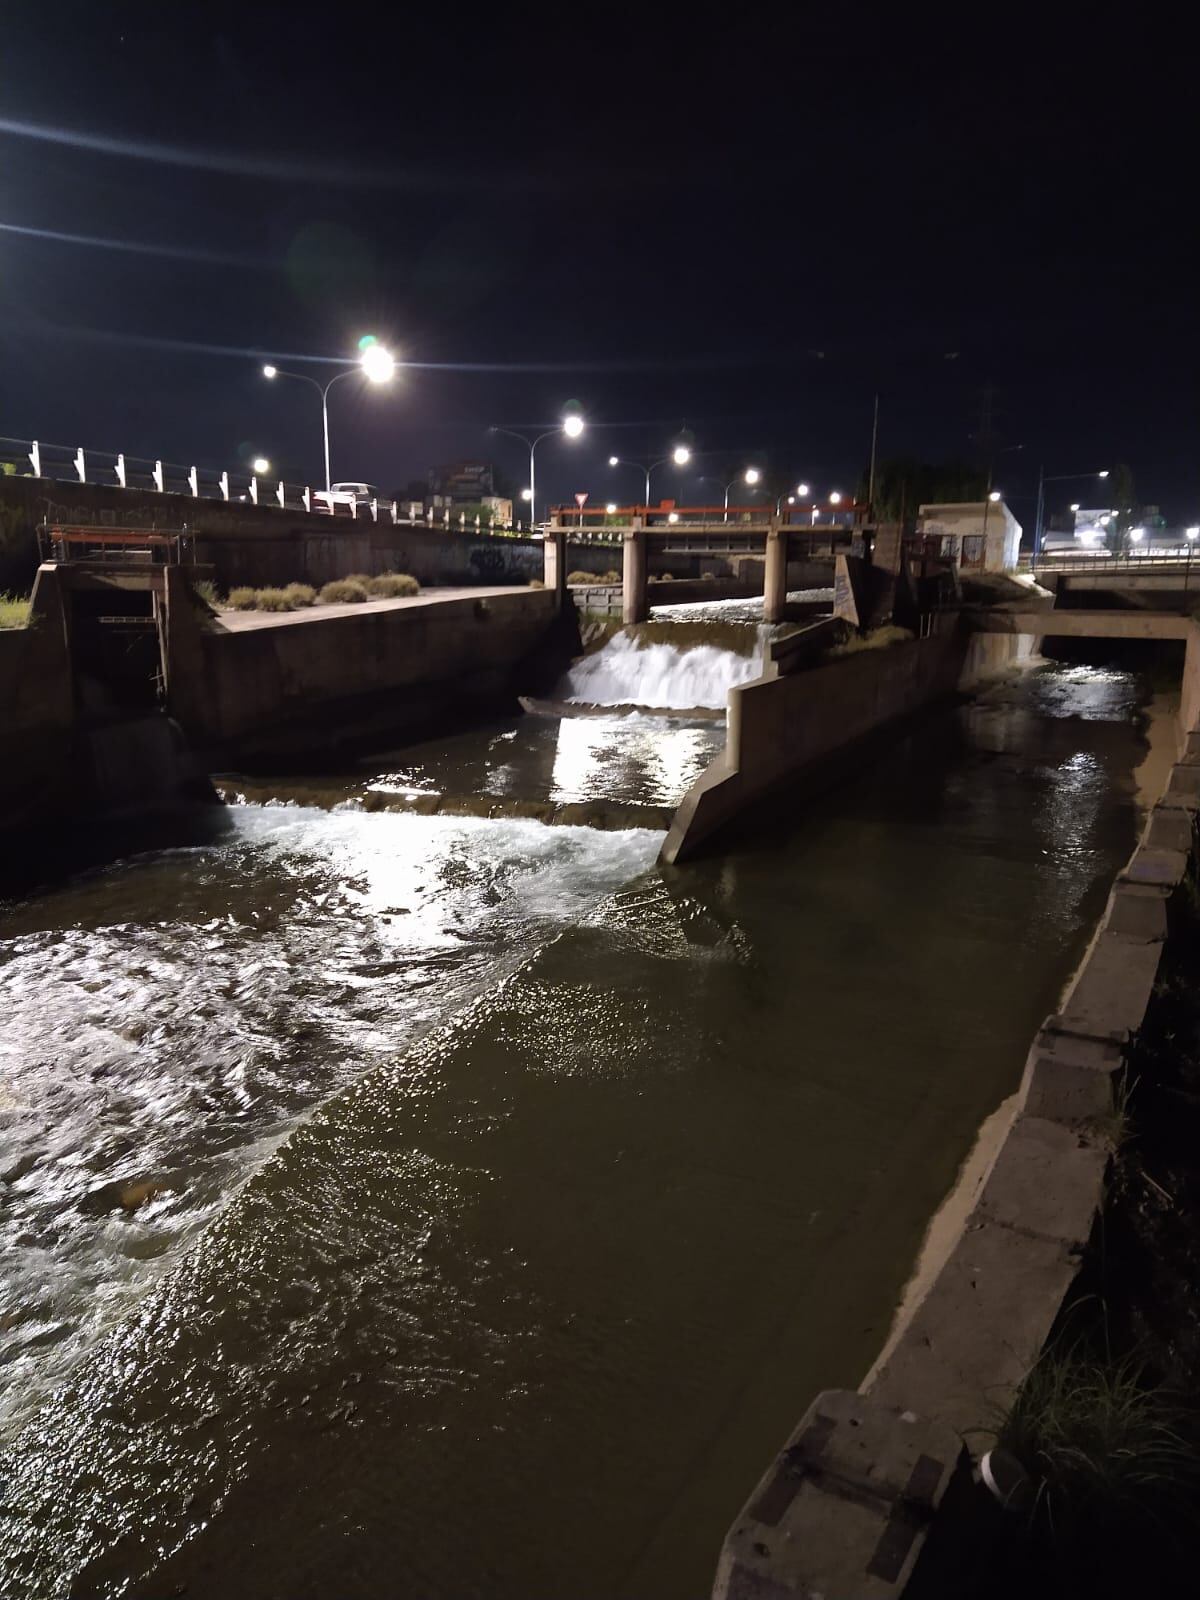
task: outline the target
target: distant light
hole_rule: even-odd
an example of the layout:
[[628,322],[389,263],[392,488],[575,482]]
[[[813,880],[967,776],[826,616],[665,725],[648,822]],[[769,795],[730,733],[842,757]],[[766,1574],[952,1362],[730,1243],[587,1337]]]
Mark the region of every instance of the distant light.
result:
[[1142,527],[1135,527],[1130,530],[1129,536],[1132,542],[1141,542],[1145,535],[1145,529]]
[[[990,502],[994,503],[998,503],[1002,498],[1001,492],[995,490],[990,492],[988,497]],[[1073,509],[1078,509],[1078,507],[1074,507]]]
[[1200,527],[1188,527],[1185,531],[1187,539],[1193,541],[1200,537]]
[[1097,474],[1098,477],[1102,479],[1107,479],[1110,474],[1108,469],[1104,469]]
[[1071,504],[1069,508],[1073,513],[1077,513],[1080,511],[1081,507],[1080,503],[1076,502]]
[[668,515],[668,523],[675,524],[679,520],[677,512],[672,511]]
[[839,504],[842,499],[841,493],[837,491],[832,491],[829,496],[829,500],[830,504],[835,505]]
[[761,474],[758,468],[751,467],[746,470],[744,477],[745,484],[754,485],[760,481]]
[[810,493],[810,486],[806,483],[800,483],[797,487],[796,494],[801,498],[806,498]]
[[385,383],[393,377],[396,366],[395,359],[387,350],[372,339],[370,343],[366,345],[360,358],[360,365],[364,374],[371,383],[378,384]]
[[608,463],[610,467],[615,466],[619,464],[619,458],[614,455],[609,457]]
[[266,457],[259,456],[254,458],[251,464],[253,472],[257,475],[266,475],[270,470],[270,462]]
[[1100,522],[1101,526],[1108,526],[1111,520],[1111,515],[1101,515]]
[[272,364],[265,364],[262,369],[263,375],[268,379],[273,379],[277,376],[278,368]]
[[675,465],[680,466],[686,465],[691,457],[690,449],[684,445],[677,445],[672,452],[671,458]]
[[788,496],[788,501],[786,502],[790,505],[794,505],[796,502],[796,496]]
[[616,513],[618,509],[617,504],[613,502],[606,503],[606,512],[608,515],[612,515]]
[[532,490],[527,487],[520,491],[521,500],[528,502],[532,500]]
[[568,438],[575,439],[581,436],[585,426],[583,418],[576,414],[572,414],[565,418],[562,425],[563,431]]

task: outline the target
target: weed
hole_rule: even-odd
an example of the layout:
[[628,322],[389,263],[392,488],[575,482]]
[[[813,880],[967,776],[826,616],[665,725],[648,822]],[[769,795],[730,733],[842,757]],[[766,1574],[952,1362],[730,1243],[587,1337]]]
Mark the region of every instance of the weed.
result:
[[192,586],[194,594],[213,609],[219,609],[221,605],[219,594],[215,584],[212,580],[204,579],[195,582]]
[[0,629],[14,629],[23,628],[28,624],[30,613],[30,599],[7,594],[0,594]]
[[412,597],[419,593],[420,585],[414,577],[406,574],[387,573],[369,580],[366,586],[369,594],[376,598],[389,598]]
[[322,588],[319,596],[321,603],[361,603],[366,601],[368,597],[367,589],[362,582],[352,579],[343,579],[327,583]]

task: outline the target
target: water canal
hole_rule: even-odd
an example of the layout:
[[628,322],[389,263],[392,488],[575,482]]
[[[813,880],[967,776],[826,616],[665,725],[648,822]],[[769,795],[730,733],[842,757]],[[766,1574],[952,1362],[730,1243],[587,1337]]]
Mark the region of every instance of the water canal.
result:
[[816,1389],[857,1382],[880,1346],[926,1227],[983,1119],[1017,1084],[1030,1035],[1068,975],[1134,835],[1142,685],[1128,672],[1048,665],[980,698],[933,714],[860,776],[720,855],[680,870],[655,866],[660,833],[547,827],[529,820],[379,814],[359,806],[364,787],[456,783],[674,798],[720,741],[712,723],[647,717],[533,718],[389,757],[348,780],[344,808],[243,804],[209,819],[209,830],[0,906],[2,1203],[5,1488],[0,1593],[33,1596],[683,1596],[706,1594],[726,1524]]

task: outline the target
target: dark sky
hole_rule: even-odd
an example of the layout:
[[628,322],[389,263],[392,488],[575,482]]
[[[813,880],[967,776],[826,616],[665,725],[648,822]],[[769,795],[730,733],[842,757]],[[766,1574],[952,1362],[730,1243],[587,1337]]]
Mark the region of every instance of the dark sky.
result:
[[[901,7],[553,8],[172,5],[7,5],[0,49],[0,433],[220,467],[259,452],[320,481],[319,405],[313,391],[260,378],[263,356],[345,358],[369,330],[414,364],[390,394],[342,383],[331,400],[335,478],[367,477],[392,490],[441,459],[494,456],[521,482],[521,447],[487,441],[486,425],[551,426],[565,401],[580,401],[592,427],[578,446],[549,441],[539,453],[539,487],[553,496],[634,497],[637,478],[610,473],[607,455],[663,455],[683,425],[701,452],[688,497],[710,499],[746,460],[826,489],[854,487],[868,453],[873,394],[881,394],[881,455],[970,456],[985,386],[992,385],[997,444],[1025,448],[997,460],[997,477],[1025,521],[1039,461],[1056,474],[1130,461],[1141,497],[1183,521],[1198,517],[1196,267],[1190,237],[1197,116],[1186,42],[1152,11],[1078,10],[1056,23],[1044,7],[1029,32],[991,11],[934,21]],[[16,227],[120,242],[120,250],[8,231]],[[1086,483],[1055,491],[1050,506],[1089,494]]]

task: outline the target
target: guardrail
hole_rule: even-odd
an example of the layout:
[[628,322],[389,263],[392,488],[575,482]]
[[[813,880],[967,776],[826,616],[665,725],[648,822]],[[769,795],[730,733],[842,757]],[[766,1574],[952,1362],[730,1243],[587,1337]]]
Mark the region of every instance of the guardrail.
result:
[[448,506],[413,515],[411,504],[402,514],[400,501],[376,499],[324,501],[325,491],[280,479],[272,484],[265,476],[241,470],[217,469],[85,448],[0,436],[0,464],[20,476],[55,482],[153,493],[190,499],[240,503],[322,517],[369,518],[374,522],[516,536],[534,531],[517,520],[485,519],[478,514],[472,519]]
[[1019,558],[1018,570],[1028,572],[1043,570],[1056,572],[1134,570],[1158,567],[1182,568],[1189,572],[1193,564],[1200,570],[1200,555],[1191,542],[1178,547],[1159,547],[1152,550],[1111,552],[1106,550],[1084,551],[1044,552],[1038,556],[1024,555]]

